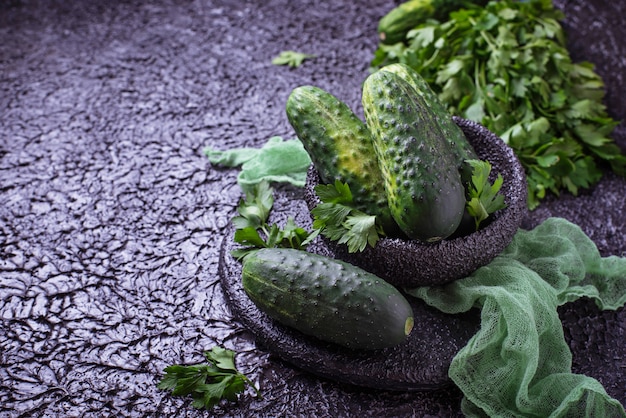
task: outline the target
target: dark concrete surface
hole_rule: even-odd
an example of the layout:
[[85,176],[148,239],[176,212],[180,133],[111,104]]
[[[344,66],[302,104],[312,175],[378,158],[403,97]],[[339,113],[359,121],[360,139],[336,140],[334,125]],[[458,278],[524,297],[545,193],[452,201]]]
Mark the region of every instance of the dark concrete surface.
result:
[[[355,109],[360,109],[360,86],[375,48],[377,22],[395,3],[390,0],[351,1],[279,0],[233,2],[222,0],[176,0],[94,2],[51,0],[0,0],[0,417],[37,417],[356,416],[458,416],[461,394],[453,387],[431,392],[399,393],[362,389],[315,377],[282,361],[256,345],[251,334],[237,322],[226,305],[218,277],[219,248],[240,194],[234,170],[212,168],[202,153],[204,147],[260,146],[271,136],[293,137],[283,109],[290,90],[300,84],[315,84],[332,92]],[[567,339],[574,353],[574,371],[598,378],[610,394],[626,405],[626,315],[623,308],[615,312],[601,312],[585,300],[567,305],[560,310]],[[566,21],[574,56],[593,60],[609,86],[607,102],[614,117],[626,118],[624,78],[626,64],[623,27],[624,2],[560,0],[556,4],[572,12]],[[193,410],[187,399],[175,398],[155,388],[166,364],[201,362],[201,351],[217,344],[238,351],[238,366],[260,386],[265,398],[258,401],[250,391],[237,403],[206,412]],[[609,174],[598,186],[576,198],[568,195],[549,199],[526,220],[529,227],[549,216],[562,216],[578,224],[594,239],[603,254],[626,255],[625,180]],[[287,48],[318,55],[298,69],[272,66],[271,58]],[[623,123],[615,137],[626,150]]]

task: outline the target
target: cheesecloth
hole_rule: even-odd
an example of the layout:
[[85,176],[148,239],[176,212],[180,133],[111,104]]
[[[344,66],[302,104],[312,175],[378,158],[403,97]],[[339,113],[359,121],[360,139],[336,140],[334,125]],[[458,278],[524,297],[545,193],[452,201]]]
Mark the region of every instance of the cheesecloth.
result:
[[584,297],[592,298],[600,309],[618,310],[626,301],[626,259],[616,256],[602,257],[594,243],[578,226],[562,218],[549,218],[532,230],[520,230],[506,250],[489,264],[478,269],[470,276],[441,287],[422,287],[409,290],[410,294],[447,313],[461,313],[476,307],[481,309],[481,325],[479,331],[454,358],[449,369],[449,376],[464,393],[462,408],[464,415],[472,417],[625,417],[626,413],[621,403],[610,397],[598,381],[585,375],[573,374],[571,370],[572,356],[566,341],[557,311],[559,305]]

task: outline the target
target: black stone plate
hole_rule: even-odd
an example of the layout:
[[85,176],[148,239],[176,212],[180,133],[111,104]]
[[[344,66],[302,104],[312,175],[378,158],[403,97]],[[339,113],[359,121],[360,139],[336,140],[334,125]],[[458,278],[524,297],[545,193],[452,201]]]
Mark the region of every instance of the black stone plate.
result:
[[[363,387],[388,390],[407,391],[436,390],[451,384],[447,372],[452,359],[457,353],[479,329],[479,311],[473,311],[460,315],[445,314],[412,297],[408,297],[414,311],[415,327],[404,344],[387,349],[368,351],[351,350],[334,344],[324,342],[277,323],[259,310],[246,294],[241,284],[241,264],[229,254],[237,246],[233,238],[234,228],[230,226],[221,247],[219,271],[221,282],[234,317],[253,333],[260,345],[297,367],[322,377]],[[287,216],[295,216],[298,224],[304,225],[309,221],[308,210],[303,201],[278,194],[272,211],[278,213],[279,223]],[[309,249],[314,252],[332,256],[319,240]]]

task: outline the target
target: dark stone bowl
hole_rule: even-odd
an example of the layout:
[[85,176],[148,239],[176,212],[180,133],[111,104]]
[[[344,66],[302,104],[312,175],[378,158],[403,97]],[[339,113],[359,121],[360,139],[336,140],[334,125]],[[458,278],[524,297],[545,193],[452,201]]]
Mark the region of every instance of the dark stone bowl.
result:
[[[462,130],[480,158],[491,162],[494,179],[498,173],[502,174],[504,180],[501,190],[505,197],[506,207],[490,216],[490,222],[471,234],[443,240],[433,244],[397,238],[381,238],[374,248],[368,246],[362,253],[349,253],[346,245],[339,244],[322,237],[322,242],[335,257],[360,267],[379,276],[394,285],[402,287],[414,287],[428,285],[441,285],[467,276],[480,267],[486,265],[498,255],[511,241],[527,212],[527,189],[524,169],[511,148],[500,138],[481,125],[471,121],[454,117],[455,122]],[[320,202],[313,189],[320,181],[316,170],[312,167],[308,171],[305,189],[305,200],[310,211]]]

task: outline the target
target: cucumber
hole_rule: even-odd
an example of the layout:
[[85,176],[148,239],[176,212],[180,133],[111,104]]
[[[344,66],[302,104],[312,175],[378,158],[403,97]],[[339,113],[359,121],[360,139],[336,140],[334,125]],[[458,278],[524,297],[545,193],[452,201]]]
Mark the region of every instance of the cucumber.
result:
[[411,0],[401,4],[390,11],[380,19],[378,26],[378,33],[381,43],[389,45],[404,41],[408,32],[434,15],[435,10],[432,0]]
[[295,249],[265,248],[250,254],[244,259],[242,270],[242,281],[244,290],[259,309],[278,322],[318,339],[354,349],[373,350],[395,346],[404,342],[414,326],[413,311],[406,298],[394,287],[380,278],[348,263],[327,257]]
[[391,213],[398,225],[408,237],[427,242],[435,242],[450,236],[460,224],[466,203],[465,192],[456,161],[439,122],[444,115],[434,112],[424,98],[403,78],[389,71],[378,71],[365,78],[362,99],[367,125],[372,133]]
[[384,187],[380,181],[381,175],[370,132],[364,122],[355,115],[348,105],[323,89],[313,86],[301,86],[294,89],[287,100],[286,109],[288,120],[310,156],[323,184],[333,184],[337,179],[349,185],[356,207],[369,215],[375,215],[386,234],[393,234],[399,230],[389,210]]
[[406,81],[423,97],[431,111],[438,115],[438,122],[443,134],[448,142],[453,153],[457,166],[460,171],[462,180],[465,188],[469,184],[473,170],[471,166],[465,160],[479,158],[460,127],[455,123],[452,116],[448,111],[446,107],[423,77],[416,71],[408,65],[400,63],[395,63],[383,67],[379,70],[395,73]]
[[488,0],[409,0],[394,8],[381,18],[378,25],[378,33],[381,43],[389,45],[405,41],[408,32],[429,19],[446,20],[451,12],[466,7],[471,7],[472,5],[483,6],[487,4]]

